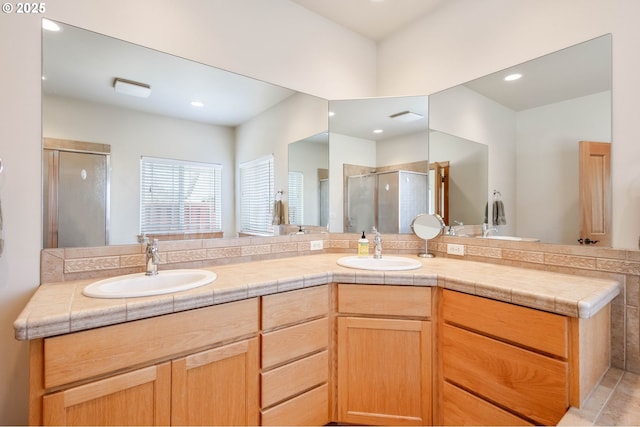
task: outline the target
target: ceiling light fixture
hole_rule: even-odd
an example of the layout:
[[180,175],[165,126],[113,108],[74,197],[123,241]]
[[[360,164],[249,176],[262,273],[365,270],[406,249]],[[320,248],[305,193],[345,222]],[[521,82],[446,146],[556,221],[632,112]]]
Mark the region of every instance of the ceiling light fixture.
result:
[[400,122],[410,122],[422,119],[424,116],[420,114],[412,112],[407,110],[408,111],[404,111],[390,115],[389,117]]
[[372,131],[374,132],[372,133],[379,134],[385,132],[381,129],[376,129]]
[[202,108],[200,107],[204,107],[204,103],[200,101],[192,101],[191,104],[192,106]]
[[113,86],[116,92],[133,96],[145,98],[149,97],[151,90],[150,85],[142,83],[124,79],[119,78],[115,78],[114,81]]
[[510,74],[504,77],[504,80],[507,81],[512,81],[520,79],[522,76],[522,74],[516,73],[512,74]]
[[42,21],[42,28],[49,31],[57,32],[61,30],[61,27],[56,23],[55,22],[45,18],[43,18]]

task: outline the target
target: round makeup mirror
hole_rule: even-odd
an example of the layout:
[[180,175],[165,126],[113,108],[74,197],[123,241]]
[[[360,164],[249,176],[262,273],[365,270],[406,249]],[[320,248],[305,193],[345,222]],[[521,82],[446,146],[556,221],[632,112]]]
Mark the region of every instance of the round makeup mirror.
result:
[[420,238],[425,240],[425,253],[421,253],[417,256],[428,258],[434,257],[434,255],[428,252],[428,240],[438,237],[443,231],[445,227],[444,221],[442,219],[438,214],[420,214],[412,221],[411,227],[414,233]]

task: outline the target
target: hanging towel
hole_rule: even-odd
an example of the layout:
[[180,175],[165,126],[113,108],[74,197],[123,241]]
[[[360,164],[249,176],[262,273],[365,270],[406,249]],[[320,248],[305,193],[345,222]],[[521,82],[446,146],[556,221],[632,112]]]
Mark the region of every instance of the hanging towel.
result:
[[285,216],[285,211],[284,206],[282,200],[276,200],[274,204],[272,225],[282,225],[286,223]]
[[484,219],[483,224],[487,224],[489,223],[488,218],[488,202],[485,203],[484,214]]
[[502,200],[494,200],[493,204],[492,215],[493,225],[505,225],[507,224],[505,212],[504,207]]

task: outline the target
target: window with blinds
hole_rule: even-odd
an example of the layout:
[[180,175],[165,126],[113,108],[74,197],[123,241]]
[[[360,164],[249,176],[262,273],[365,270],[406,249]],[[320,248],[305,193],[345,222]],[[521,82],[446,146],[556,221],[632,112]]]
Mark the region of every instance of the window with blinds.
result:
[[273,156],[268,156],[240,164],[239,168],[240,180],[240,232],[245,233],[259,235],[273,235],[273,207],[275,199],[274,184],[274,173]]
[[202,233],[221,231],[221,173],[222,165],[142,156],[140,166],[140,233],[153,234]]
[[289,224],[302,225],[304,216],[304,203],[303,192],[304,176],[303,172],[297,171],[289,171],[288,180]]

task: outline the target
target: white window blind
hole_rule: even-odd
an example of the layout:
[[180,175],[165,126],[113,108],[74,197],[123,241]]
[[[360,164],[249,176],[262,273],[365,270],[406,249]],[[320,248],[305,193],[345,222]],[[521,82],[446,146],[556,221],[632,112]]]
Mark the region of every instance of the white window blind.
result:
[[147,157],[142,157],[140,171],[140,225],[141,233],[152,234],[194,233],[221,232],[221,165],[206,163]]
[[273,207],[275,199],[274,188],[274,177],[273,156],[268,156],[240,164],[240,231],[244,233],[260,235],[273,235]]
[[297,171],[289,171],[288,180],[288,200],[289,204],[288,208],[289,214],[289,224],[302,225],[304,216],[304,202],[303,194],[304,176],[303,172]]

